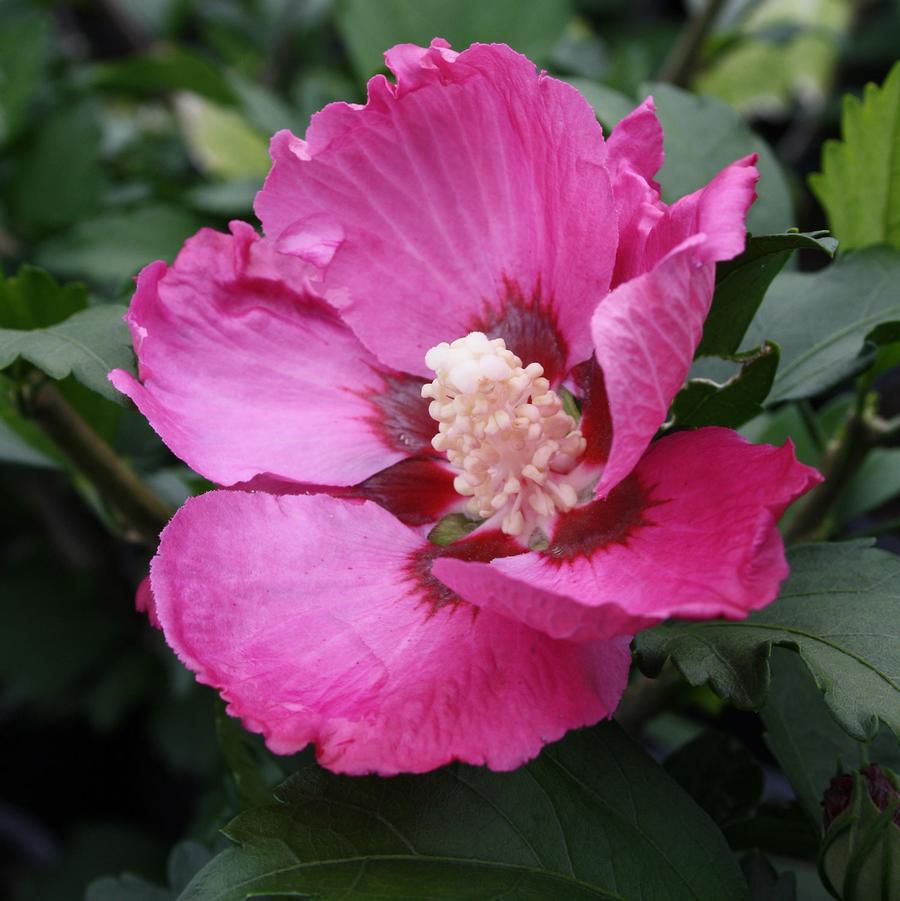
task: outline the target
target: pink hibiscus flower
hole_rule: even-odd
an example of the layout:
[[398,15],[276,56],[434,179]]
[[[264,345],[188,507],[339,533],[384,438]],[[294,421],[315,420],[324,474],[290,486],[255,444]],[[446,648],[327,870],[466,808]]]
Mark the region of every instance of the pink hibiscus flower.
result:
[[[818,480],[818,473],[796,462],[792,447],[751,446],[731,430],[707,428],[652,441],[688,371],[712,298],[715,263],[740,253],[757,175],[752,157],[735,162],[701,190],[667,207],[652,179],[663,160],[662,131],[649,98],[604,140],[591,108],[572,87],[547,76],[506,46],[475,45],[458,54],[436,39],[429,48],[401,45],[385,54],[397,83],[373,77],[365,106],[334,103],[314,117],[304,141],[284,131],[272,139],[273,168],[256,202],[267,238],[236,222],[227,236],[206,229],[189,241],[171,269],[159,261],[142,271],[129,314],[141,380],[117,370],[110,379],[139,406],[170,448],[197,471],[224,487],[187,502],[166,528],[150,572],[156,615],[170,645],[198,679],[219,689],[234,714],[281,754],[315,743],[321,764],[344,773],[425,771],[455,759],[503,770],[518,766],[567,731],[611,715],[626,684],[631,635],[668,617],[740,617],[771,602],[788,571],[776,521],[786,506]],[[445,547],[426,539],[438,519],[464,512],[478,528]]]

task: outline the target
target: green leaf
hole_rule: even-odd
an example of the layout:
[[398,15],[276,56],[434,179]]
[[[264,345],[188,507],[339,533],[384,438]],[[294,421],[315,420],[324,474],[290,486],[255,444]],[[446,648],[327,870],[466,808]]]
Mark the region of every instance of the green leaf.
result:
[[202,223],[195,215],[181,208],[159,204],[123,212],[109,213],[80,222],[69,230],[42,243],[38,248],[36,256],[39,264],[64,278],[84,278],[108,290],[117,290],[144,265],[156,259],[172,260],[186,238],[198,229]]
[[400,776],[389,779],[336,777],[315,766],[302,770],[278,790],[278,803],[243,813],[225,831],[238,845],[215,858],[190,884],[179,901],[237,901],[261,893],[298,894],[322,901],[349,899],[515,899],[664,898],[668,901],[703,898],[746,899],[745,885],[719,831],[670,778],[612,723],[573,733],[517,772],[503,773],[455,765],[425,776]]
[[748,353],[730,357],[742,365],[737,374],[722,385],[705,379],[693,379],[676,395],[672,408],[675,428],[694,428],[710,425],[718,425],[731,428],[737,428],[761,413],[763,403],[771,388],[779,360],[779,350],[777,345],[768,342]]
[[842,141],[830,140],[824,144],[822,156],[822,172],[810,176],[810,186],[826,210],[831,229],[846,250],[886,242],[900,250],[900,63],[896,63],[882,87],[868,83],[862,100],[849,94],[843,100]]
[[89,308],[56,325],[30,331],[0,329],[0,369],[7,367],[20,357],[55,379],[62,379],[70,374],[87,387],[112,400],[121,402],[121,396],[108,381],[107,374],[111,369],[120,368],[133,371],[134,361],[130,336],[122,318],[126,310],[125,306],[109,304]]
[[0,147],[8,142],[19,130],[24,120],[26,111],[32,96],[42,82],[49,60],[52,43],[52,28],[49,16],[42,12],[35,11],[18,15],[5,12],[0,33]]
[[744,252],[735,259],[719,263],[716,270],[716,286],[711,309],[704,325],[703,336],[695,356],[719,355],[727,356],[736,352],[772,281],[781,270],[794,250],[801,249],[819,250],[833,257],[837,243],[824,232],[801,233],[790,232],[784,234],[757,236],[749,236]]
[[812,674],[835,718],[852,737],[868,741],[877,733],[879,720],[900,734],[900,688],[897,683],[900,666],[900,557],[872,548],[867,540],[836,544],[813,544],[795,548],[789,556],[792,571],[777,601],[743,621],[672,622],[641,633],[636,639],[637,661],[643,670],[653,676],[670,657],[692,686],[708,682],[717,695],[739,707],[757,709],[764,703],[770,682],[769,656],[774,645],[796,650]]
[[58,228],[69,225],[95,211],[99,205],[105,182],[101,158],[101,128],[95,105],[90,101],[83,101],[55,110],[42,121],[33,143],[25,154],[12,182],[11,202],[16,220],[33,230]]
[[205,99],[198,94],[182,93],[177,98],[176,107],[183,134],[191,157],[198,169],[208,174],[224,179],[259,178],[260,182],[270,168],[267,137],[257,130],[238,112]]
[[836,62],[853,18],[851,5],[842,0],[808,0],[800,4],[792,0],[767,0],[743,6],[744,15],[728,47],[715,55],[694,80],[693,87],[697,93],[719,96],[743,114],[764,119],[783,119],[792,114],[797,116],[796,105],[801,107],[800,115],[816,114],[827,100]]
[[900,448],[873,448],[867,455],[844,489],[835,505],[834,512],[839,522],[846,523],[876,509],[900,494]]
[[756,151],[759,156],[757,165],[761,178],[757,186],[758,198],[748,214],[747,227],[751,232],[766,235],[776,234],[794,225],[794,215],[786,181],[774,153],[765,141],[753,133],[734,110],[722,101],[708,97],[699,97],[668,84],[652,83],[641,86],[641,96],[652,93],[665,136],[665,162],[657,177],[662,189],[663,199],[669,203],[705,185],[723,168],[738,159]]
[[539,3],[529,3],[524,9],[521,0],[456,0],[452,4],[441,0],[381,0],[377,4],[366,0],[347,0],[337,14],[337,25],[359,77],[367,77],[383,67],[383,52],[395,44],[409,42],[426,45],[437,35],[447,38],[455,49],[461,50],[474,42],[504,42],[538,62],[545,61],[562,34],[571,14],[570,0],[543,0]]
[[119,61],[97,65],[93,72],[95,83],[98,87],[115,89],[138,93],[156,94],[163,90],[185,90],[201,95],[214,102],[224,104],[235,104],[236,97],[222,69],[197,52],[179,46],[169,45],[158,45],[146,54],[138,55]]
[[216,713],[216,731],[222,758],[234,782],[240,809],[264,805],[271,802],[273,786],[287,774],[262,755],[254,741],[259,736],[252,736],[242,728],[240,722],[225,713],[224,704],[218,701]]
[[83,285],[73,284],[60,286],[48,273],[24,265],[15,277],[4,279],[0,275],[0,369],[5,369],[21,357],[55,379],[62,379],[71,374],[86,387],[110,399],[121,403],[121,395],[108,383],[107,374],[114,367],[132,371],[134,362],[129,332],[122,319],[125,308],[119,305],[87,306],[87,296]]
[[822,694],[809,671],[797,655],[776,647],[771,656],[772,684],[760,715],[766,728],[766,741],[815,826],[821,830],[822,820],[821,800],[832,776],[858,768],[870,761],[895,769],[900,765],[900,741],[886,726],[882,726],[876,737],[869,743],[859,742],[845,732],[828,709]]
[[86,308],[88,304],[87,292],[83,285],[74,283],[61,286],[45,271],[26,264],[21,267],[14,277],[4,278],[0,273],[0,329],[14,329],[27,330],[51,326]]
[[860,356],[867,340],[878,342],[891,340],[891,333],[878,331],[900,321],[900,295],[896,289],[900,279],[900,252],[886,247],[863,249],[840,258],[823,270],[812,274],[788,272],[779,276],[768,292],[746,336],[745,343],[750,347],[767,339],[777,341],[781,350],[781,362],[770,400],[776,401],[813,396],[833,386],[867,364]]

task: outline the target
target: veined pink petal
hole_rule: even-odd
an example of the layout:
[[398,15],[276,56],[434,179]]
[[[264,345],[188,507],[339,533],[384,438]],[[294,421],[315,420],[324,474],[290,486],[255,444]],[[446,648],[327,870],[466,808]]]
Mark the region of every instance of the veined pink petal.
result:
[[596,491],[602,497],[632,470],[664,420],[671,403],[686,378],[712,301],[716,262],[735,256],[744,248],[746,212],[755,197],[754,186],[758,176],[749,157],[723,170],[708,186],[667,208],[648,235],[638,259],[646,271],[616,287],[597,307],[591,325],[596,358],[603,372],[612,428],[610,457]]
[[653,97],[648,97],[627,116],[619,122],[611,132],[606,143],[609,169],[614,182],[623,171],[629,170],[642,177],[650,187],[656,189],[654,177],[664,163],[664,137],[662,127],[656,115]]
[[121,370],[109,376],[118,389],[132,398],[173,452],[207,478],[227,486],[264,473],[290,481],[337,485],[352,485],[405,457],[431,450],[429,442],[435,428],[419,395],[421,383],[409,376],[387,372],[362,346],[334,311],[305,287],[310,269],[291,257],[276,253],[245,223],[233,223],[231,236],[204,229],[188,242],[171,269],[158,262],[142,270],[128,316],[138,358],[140,382]]
[[332,104],[314,117],[305,141],[283,131],[272,140],[273,168],[255,206],[266,232],[289,250],[298,233],[307,259],[311,222],[319,222],[327,246],[331,235],[343,236],[323,272],[322,290],[362,340],[383,362],[403,371],[425,375],[424,354],[432,346],[478,329],[506,339],[509,347],[527,362],[541,362],[552,380],[561,379],[568,367],[590,356],[588,324],[593,307],[608,289],[615,256],[617,227],[601,132],[590,107],[572,87],[537,72],[530,61],[502,45],[475,45],[456,55],[440,40],[427,49],[404,44],[387,53],[398,80],[395,86],[379,75],[370,81],[367,106]]
[[[629,661],[627,638],[579,645],[555,640],[512,621],[462,602],[431,575],[431,559],[440,552],[374,503],[351,503],[327,496],[276,496],[238,492],[213,492],[186,502],[165,530],[151,571],[157,609],[167,641],[200,681],[216,687],[248,728],[263,733],[272,751],[289,754],[314,741],[320,762],[334,771],[353,774],[425,771],[455,760],[510,770],[537,754],[543,744],[610,714],[625,686]],[[502,542],[489,540],[485,553],[503,552]]]
[[773,601],[788,570],[776,522],[787,505],[822,479],[816,471],[797,462],[790,442],[781,448],[750,445],[731,429],[709,428],[669,436],[652,445],[631,476],[606,497],[561,516],[547,550],[483,563],[454,560],[436,560],[434,574],[463,596],[557,638],[581,641],[632,633],[670,617],[703,619],[721,616],[737,620]]
[[602,370],[612,432],[608,461],[596,490],[599,497],[604,495],[630,473],[665,419],[673,398],[683,384],[700,338],[713,293],[715,272],[714,265],[697,262],[695,254],[702,235],[686,242],[651,271],[619,286],[599,306],[591,323],[597,363]]
[[665,214],[666,206],[661,199],[659,187],[654,178],[664,160],[662,127],[656,115],[652,98],[648,97],[635,110],[616,125],[607,141],[607,165],[613,182],[615,202],[619,226],[619,241],[612,283],[614,287],[647,270],[643,256],[648,234]]

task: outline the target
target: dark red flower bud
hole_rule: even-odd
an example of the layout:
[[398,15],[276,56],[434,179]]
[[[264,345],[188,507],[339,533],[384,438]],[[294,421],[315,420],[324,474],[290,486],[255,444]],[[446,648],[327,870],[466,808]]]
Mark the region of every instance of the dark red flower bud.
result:
[[[842,775],[832,779],[822,801],[824,826],[826,831],[835,818],[849,808],[854,786],[854,779],[852,775]],[[900,793],[888,777],[877,764],[870,764],[860,770],[870,798],[879,810],[885,810],[893,799],[900,797]],[[900,827],[900,807],[893,815],[893,823]]]

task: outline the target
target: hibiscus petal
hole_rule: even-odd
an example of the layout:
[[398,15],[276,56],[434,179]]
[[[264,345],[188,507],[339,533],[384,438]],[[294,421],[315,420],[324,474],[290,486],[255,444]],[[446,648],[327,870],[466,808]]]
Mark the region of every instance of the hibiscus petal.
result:
[[816,471],[797,462],[790,442],[781,448],[751,445],[730,429],[709,428],[672,435],[654,444],[629,478],[607,497],[561,517],[546,552],[526,554],[485,563],[441,559],[434,564],[435,575],[465,598],[564,640],[589,640],[633,633],[670,617],[704,619],[719,616],[737,620],[773,601],[788,570],[776,522],[787,505],[822,479]]
[[629,170],[639,175],[652,187],[656,187],[652,180],[664,163],[664,136],[662,126],[656,115],[653,97],[647,97],[643,102],[617,124],[607,140],[608,165],[613,181],[624,170]]
[[531,61],[502,45],[475,45],[457,55],[440,40],[427,49],[405,44],[388,52],[387,60],[398,78],[395,86],[379,75],[370,81],[368,105],[331,104],[313,118],[305,141],[283,131],[272,140],[273,168],[255,206],[267,234],[282,239],[289,250],[299,232],[307,259],[311,223],[319,221],[327,247],[342,237],[323,274],[325,294],[363,341],[385,364],[425,376],[424,355],[430,347],[480,329],[507,340],[508,346],[527,362],[542,362],[552,379],[561,378],[568,367],[590,356],[588,324],[593,305],[608,289],[617,241],[616,221],[600,129],[590,107],[573,88],[536,71]]
[[305,287],[310,270],[293,258],[276,253],[245,223],[233,223],[231,237],[205,229],[189,241],[171,269],[158,262],[143,270],[127,317],[134,339],[141,381],[118,369],[109,376],[118,389],[132,398],[172,451],[205,477],[224,485],[246,481],[263,472],[290,481],[337,485],[351,485],[412,454],[431,450],[429,442],[436,429],[419,394],[421,382],[408,376],[385,372],[332,310]]
[[640,258],[649,270],[616,287],[598,306],[592,320],[591,329],[597,361],[602,368],[612,424],[612,440],[608,463],[596,491],[602,497],[630,472],[665,419],[672,400],[686,378],[708,313],[714,290],[715,262],[733,257],[743,249],[745,237],[744,218],[753,199],[757,174],[750,157],[724,169],[710,184],[667,209],[648,236]]
[[455,759],[499,769],[513,769],[571,728],[592,723],[610,714],[624,689],[629,661],[627,639],[579,645],[555,640],[515,622],[463,603],[430,575],[430,560],[440,551],[374,503],[353,504],[326,496],[276,496],[235,492],[213,492],[187,502],[164,531],[151,573],[158,615],[168,642],[201,682],[215,686],[248,728],[263,733],[272,751],[289,754],[314,741],[320,763],[335,771],[353,774],[427,771]]
[[655,225],[665,214],[666,207],[661,199],[659,185],[653,178],[664,162],[662,126],[656,115],[653,99],[649,97],[614,127],[607,141],[607,164],[612,181],[619,227],[619,241],[612,283],[613,288],[648,269],[643,257],[647,236]]

